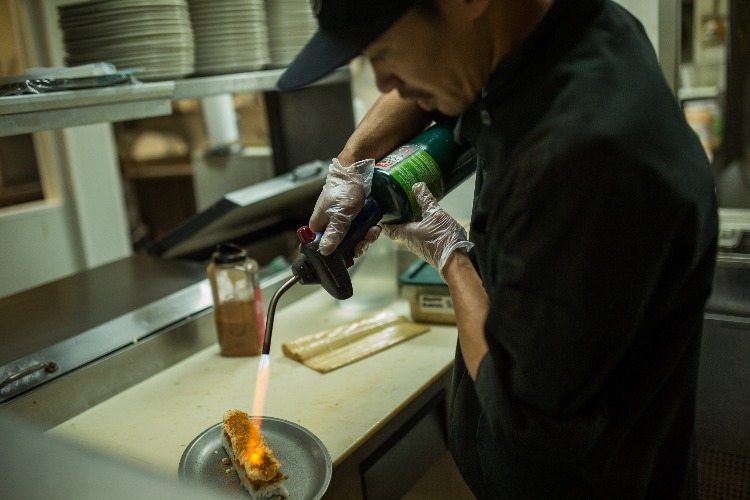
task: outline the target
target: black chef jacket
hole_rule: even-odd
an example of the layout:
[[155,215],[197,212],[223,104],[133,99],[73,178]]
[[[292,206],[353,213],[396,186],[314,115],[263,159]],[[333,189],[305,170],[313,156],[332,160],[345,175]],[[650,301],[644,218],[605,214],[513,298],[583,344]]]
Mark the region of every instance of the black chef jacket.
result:
[[475,245],[473,257],[491,303],[484,331],[490,348],[474,384],[457,352],[449,420],[449,446],[465,479],[478,498],[668,499],[696,497],[696,461],[694,434],[695,392],[704,304],[710,292],[716,251],[717,212],[712,175],[704,153],[664,79],[652,47],[638,21],[611,0],[557,0],[528,39],[497,66],[480,97],[461,117],[461,133],[476,149],[480,159],[470,235]]

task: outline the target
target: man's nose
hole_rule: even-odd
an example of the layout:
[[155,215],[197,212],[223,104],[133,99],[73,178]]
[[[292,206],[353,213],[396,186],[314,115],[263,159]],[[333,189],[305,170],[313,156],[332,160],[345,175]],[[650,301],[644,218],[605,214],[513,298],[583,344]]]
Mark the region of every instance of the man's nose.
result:
[[401,81],[394,73],[383,69],[373,65],[373,69],[375,77],[375,82],[380,92],[387,93],[398,87]]

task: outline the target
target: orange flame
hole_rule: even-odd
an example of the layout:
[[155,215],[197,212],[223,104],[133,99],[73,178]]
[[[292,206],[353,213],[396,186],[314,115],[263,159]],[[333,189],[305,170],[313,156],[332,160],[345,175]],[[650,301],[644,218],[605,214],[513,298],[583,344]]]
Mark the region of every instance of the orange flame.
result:
[[261,446],[260,435],[258,429],[253,428],[249,434],[246,447],[243,453],[244,460],[250,464],[255,468],[260,469],[263,464],[265,449]]
[[263,463],[265,450],[261,445],[261,439],[260,430],[269,378],[270,366],[270,358],[268,354],[261,354],[258,367],[255,390],[253,398],[252,417],[255,426],[251,426],[250,431],[247,437],[247,442],[243,454],[245,461],[249,463],[256,468],[260,468]]
[[261,419],[263,414],[265,399],[269,381],[270,363],[270,356],[267,354],[261,354],[256,379],[256,383],[254,395],[252,413],[254,421],[260,430],[261,424]]

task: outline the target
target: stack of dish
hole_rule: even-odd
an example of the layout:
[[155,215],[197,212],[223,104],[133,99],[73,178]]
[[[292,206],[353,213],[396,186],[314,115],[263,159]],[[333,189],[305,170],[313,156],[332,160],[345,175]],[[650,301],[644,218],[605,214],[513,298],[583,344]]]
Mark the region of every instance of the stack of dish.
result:
[[268,35],[264,0],[188,0],[196,42],[196,74],[206,75],[258,70],[269,64]]
[[66,65],[71,66],[99,62],[113,63],[120,70],[139,68],[137,77],[142,80],[159,80],[180,78],[192,74],[194,70],[194,42],[188,7],[185,0],[96,0],[88,2],[58,6],[59,22],[62,31],[66,54]]
[[268,36],[272,67],[283,67],[288,65],[315,32],[317,28],[317,23],[311,9],[309,0],[266,0],[266,6],[268,18]]

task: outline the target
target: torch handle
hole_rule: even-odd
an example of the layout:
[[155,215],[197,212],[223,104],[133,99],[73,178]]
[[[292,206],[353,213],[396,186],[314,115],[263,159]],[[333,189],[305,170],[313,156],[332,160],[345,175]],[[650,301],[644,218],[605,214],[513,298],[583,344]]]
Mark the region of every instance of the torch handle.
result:
[[349,268],[351,265],[351,261],[354,256],[354,250],[356,246],[365,236],[370,228],[378,224],[382,217],[382,212],[380,206],[372,196],[367,196],[362,209],[353,220],[347,233],[337,247],[335,251],[341,253]]
[[340,243],[330,255],[322,255],[318,250],[322,233],[313,233],[309,227],[303,226],[297,231],[300,238],[300,254],[292,265],[293,274],[299,277],[302,284],[320,284],[334,299],[345,300],[352,296],[353,290],[348,268],[353,264],[356,245],[362,240],[371,227],[377,224],[383,216],[379,205],[373,198],[367,197],[363,208],[353,221],[348,231]]
[[278,290],[273,295],[270,301],[266,321],[264,337],[262,350],[262,354],[269,355],[270,350],[275,312],[278,301],[283,293],[284,293],[296,283],[301,277],[294,275],[289,280],[282,284]]

